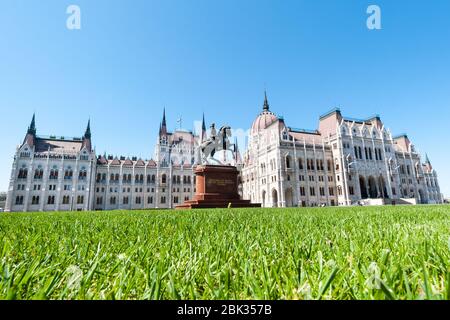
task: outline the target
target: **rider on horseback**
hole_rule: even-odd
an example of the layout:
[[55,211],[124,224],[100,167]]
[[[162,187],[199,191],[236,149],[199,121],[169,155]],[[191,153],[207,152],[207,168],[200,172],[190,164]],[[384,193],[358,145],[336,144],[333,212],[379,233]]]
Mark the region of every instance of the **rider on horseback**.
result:
[[231,137],[231,128],[228,126],[222,126],[217,134],[214,122],[210,127],[210,136],[207,140],[200,144],[199,148],[201,163],[204,164],[213,164],[211,163],[222,165],[220,161],[214,158],[215,152],[225,150],[235,152],[234,144],[230,143],[228,138]]

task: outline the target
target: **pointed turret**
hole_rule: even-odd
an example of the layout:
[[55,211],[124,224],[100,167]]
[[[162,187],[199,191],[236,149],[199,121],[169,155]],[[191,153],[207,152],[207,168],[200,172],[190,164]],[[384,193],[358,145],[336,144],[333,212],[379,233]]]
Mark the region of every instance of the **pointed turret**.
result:
[[29,127],[28,128],[27,133],[24,140],[23,144],[27,143],[30,147],[34,146],[36,137],[36,126],[35,119],[35,115],[33,112],[33,116]]
[[203,112],[202,127],[201,140],[203,143],[206,139],[206,135],[207,135],[206,131],[205,116]]
[[89,118],[86,130],[84,136],[85,139],[91,139],[91,133],[90,124],[90,120]]
[[89,118],[86,130],[83,137],[83,148],[85,148],[90,152],[92,151],[92,147],[91,138],[92,137],[91,132],[90,124],[90,120]]
[[166,117],[165,106],[163,112],[163,117],[161,125],[160,135],[166,135],[168,131],[167,130]]
[[163,113],[162,126],[165,127],[166,127],[166,117],[165,108],[164,106]]
[[202,131],[206,131],[205,116],[203,112],[202,127]]
[[164,106],[163,113],[163,123],[162,121],[164,127],[165,125],[166,127],[166,117],[165,108]]
[[36,135],[36,130],[35,119],[35,115],[33,112],[33,116],[29,127],[28,128],[27,134],[30,134],[34,136]]

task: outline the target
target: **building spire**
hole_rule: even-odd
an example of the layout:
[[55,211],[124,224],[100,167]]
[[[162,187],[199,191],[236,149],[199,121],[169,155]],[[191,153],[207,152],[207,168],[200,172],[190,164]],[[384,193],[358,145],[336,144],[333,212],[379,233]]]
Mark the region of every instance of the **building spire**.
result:
[[168,131],[167,132],[166,115],[165,108],[164,106],[163,113],[163,117],[162,121],[160,125],[160,136],[162,135],[166,135]]
[[83,145],[82,143],[83,148],[86,148],[90,153],[92,150],[91,135],[90,122],[90,118],[88,121],[87,127],[85,133],[83,137]]
[[202,125],[201,138],[201,142],[205,141],[207,136],[206,131],[206,129],[205,116],[203,112]]
[[30,134],[34,136],[36,135],[36,131],[35,118],[35,113],[33,113],[33,115],[30,125],[28,129],[27,134]]
[[23,144],[27,143],[31,148],[35,143],[36,137],[36,128],[35,117],[35,113],[33,113],[33,116],[30,124],[27,130],[27,133],[24,140]]
[[164,106],[163,112],[162,127],[166,127],[166,117],[165,108]]
[[428,154],[426,154],[426,162],[424,163],[429,164],[431,165],[431,163],[429,159]]
[[263,111],[269,111],[269,104],[268,102],[266,90],[264,91],[265,97],[263,108]]
[[91,133],[90,124],[90,120],[89,118],[86,130],[84,136],[85,139],[91,139]]
[[203,112],[202,127],[202,131],[206,131],[205,116]]

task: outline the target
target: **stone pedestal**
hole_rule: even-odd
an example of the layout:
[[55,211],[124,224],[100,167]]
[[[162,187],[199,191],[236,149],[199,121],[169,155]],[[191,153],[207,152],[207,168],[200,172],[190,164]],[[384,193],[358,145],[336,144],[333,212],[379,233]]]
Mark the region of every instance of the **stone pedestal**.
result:
[[238,175],[239,173],[236,167],[228,166],[220,166],[206,165],[204,166],[198,166],[195,171],[196,177],[196,194],[193,200],[190,200],[181,205],[176,207],[176,209],[189,209],[212,208],[226,208],[230,205],[232,208],[255,207],[261,207],[261,204],[253,204],[248,200],[241,200],[238,191]]

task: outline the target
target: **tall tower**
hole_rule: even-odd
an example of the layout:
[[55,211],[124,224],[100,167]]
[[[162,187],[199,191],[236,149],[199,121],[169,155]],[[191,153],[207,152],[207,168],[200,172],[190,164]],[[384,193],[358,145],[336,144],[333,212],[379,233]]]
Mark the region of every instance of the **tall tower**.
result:
[[82,148],[86,148],[90,153],[92,150],[91,133],[90,125],[90,121],[89,119],[85,133],[83,137],[83,144]]
[[167,129],[166,118],[165,107],[163,110],[163,117],[161,125],[161,135],[163,136],[167,136]]
[[[19,168],[19,156],[22,150],[26,151],[27,156],[23,157],[22,161],[27,161],[27,168],[29,168],[30,162],[33,157],[32,154],[34,152],[34,148],[36,140],[36,129],[35,114],[33,114],[32,119],[23,142],[21,146],[17,148],[12,167],[10,179],[5,207],[5,212],[10,212],[13,204],[13,198],[17,175]],[[31,175],[31,171],[28,171],[28,178]],[[25,204],[26,202],[27,196],[23,195],[25,198]],[[25,160],[26,157],[29,160]],[[25,184],[26,178],[24,182]]]
[[159,166],[167,167],[170,163],[170,153],[169,138],[169,134],[167,128],[165,108],[164,107],[162,122],[160,123],[159,134],[156,147],[155,148],[155,157],[157,162]]
[[29,127],[28,128],[27,133],[24,140],[23,144],[27,143],[30,147],[33,147],[35,143],[36,135],[36,129],[35,118],[35,114],[33,114],[31,122]]
[[201,138],[201,142],[204,142],[206,140],[207,136],[206,130],[205,117],[204,113],[203,112],[202,127]]

